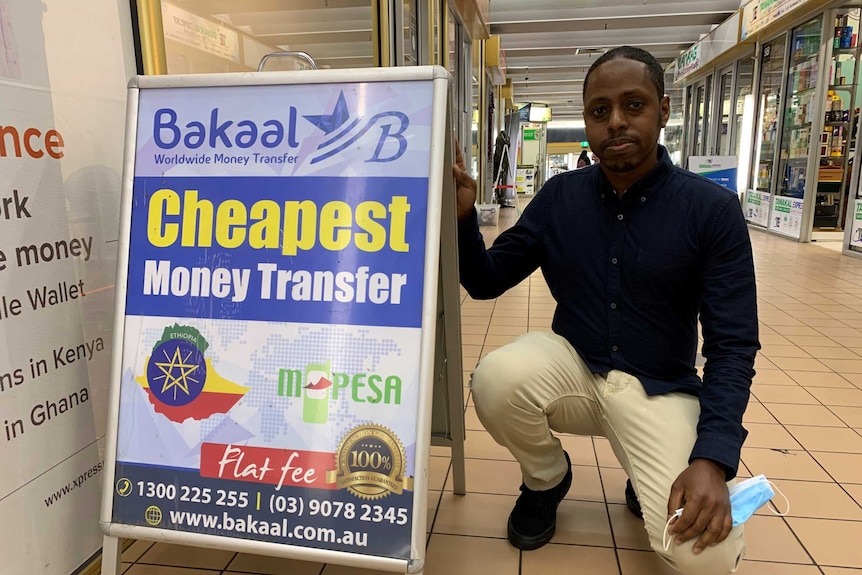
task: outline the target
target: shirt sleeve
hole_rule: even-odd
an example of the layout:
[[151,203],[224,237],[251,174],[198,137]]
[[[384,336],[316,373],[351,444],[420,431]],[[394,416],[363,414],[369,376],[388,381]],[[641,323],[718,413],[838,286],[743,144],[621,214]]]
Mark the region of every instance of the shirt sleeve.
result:
[[520,282],[541,265],[542,255],[541,241],[546,224],[549,190],[543,189],[532,200],[514,226],[500,234],[491,248],[487,249],[479,229],[477,216],[475,210],[468,219],[458,223],[459,266],[460,281],[472,298],[479,299],[489,299],[497,297]]
[[741,423],[749,398],[756,354],[759,347],[755,273],[749,233],[741,210],[735,197],[731,197],[718,211],[707,234],[701,271],[701,300],[700,315],[703,337],[702,353],[706,360],[700,397],[701,412],[697,430],[697,439],[689,459],[706,458],[721,464],[726,468],[728,481],[736,476],[743,442],[748,434]]

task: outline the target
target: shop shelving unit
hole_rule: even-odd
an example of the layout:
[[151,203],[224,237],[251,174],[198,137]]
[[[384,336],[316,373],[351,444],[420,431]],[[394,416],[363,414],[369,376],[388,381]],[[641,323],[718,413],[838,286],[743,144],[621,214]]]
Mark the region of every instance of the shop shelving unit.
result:
[[837,10],[830,47],[830,69],[828,91],[824,105],[824,118],[818,152],[820,160],[814,217],[814,228],[840,228],[843,222],[849,194],[848,188],[852,169],[851,159],[855,151],[856,128],[858,121],[858,85],[860,54],[859,42],[856,36],[860,26],[861,5],[845,6]]

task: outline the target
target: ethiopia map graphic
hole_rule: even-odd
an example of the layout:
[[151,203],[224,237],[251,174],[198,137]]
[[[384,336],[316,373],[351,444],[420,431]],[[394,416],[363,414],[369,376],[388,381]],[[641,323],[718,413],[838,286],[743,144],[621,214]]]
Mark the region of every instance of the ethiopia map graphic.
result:
[[161,339],[154,347],[152,353],[146,360],[146,374],[134,378],[146,391],[155,411],[179,424],[188,419],[203,420],[217,413],[225,414],[248,392],[248,388],[236,384],[218,375],[210,360],[204,356],[209,344],[194,327],[175,325],[165,329]]

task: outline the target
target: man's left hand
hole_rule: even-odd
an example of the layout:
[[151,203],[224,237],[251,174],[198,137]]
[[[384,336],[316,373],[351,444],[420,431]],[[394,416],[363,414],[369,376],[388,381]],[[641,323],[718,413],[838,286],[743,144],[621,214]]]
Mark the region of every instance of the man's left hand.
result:
[[718,463],[705,459],[695,459],[679,476],[672,486],[668,506],[668,517],[674,514],[678,508],[684,507],[683,514],[671,523],[669,533],[674,536],[677,544],[699,537],[693,548],[693,553],[698,554],[708,547],[720,543],[726,539],[732,528],[731,509],[728,490],[725,480],[725,468]]

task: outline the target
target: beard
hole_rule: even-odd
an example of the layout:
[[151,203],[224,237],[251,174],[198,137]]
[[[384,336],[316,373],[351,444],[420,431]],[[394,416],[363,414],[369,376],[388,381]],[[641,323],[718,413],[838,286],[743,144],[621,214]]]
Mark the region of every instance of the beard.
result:
[[622,173],[632,171],[637,167],[637,163],[631,159],[608,159],[606,158],[601,160],[601,164],[607,169],[612,172]]

